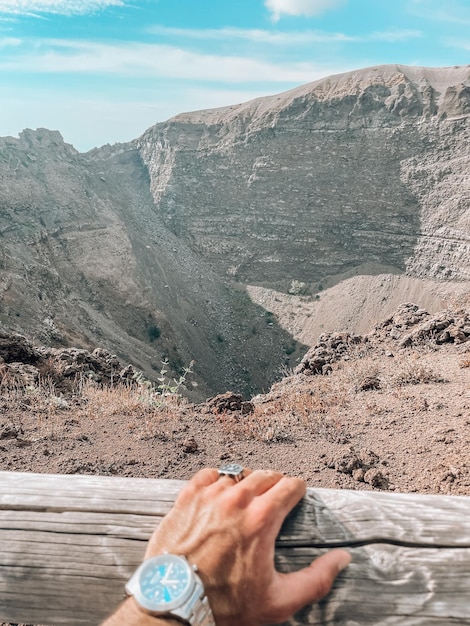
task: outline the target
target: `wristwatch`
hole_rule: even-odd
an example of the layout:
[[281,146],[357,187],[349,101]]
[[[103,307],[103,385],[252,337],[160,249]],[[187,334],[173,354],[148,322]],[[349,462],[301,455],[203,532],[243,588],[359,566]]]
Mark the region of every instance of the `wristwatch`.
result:
[[126,591],[128,595],[132,595],[142,610],[151,615],[172,617],[188,623],[192,626],[215,626],[214,618],[200,578],[196,573],[197,567],[190,564],[184,556],[169,554],[163,554],[145,560],[134,573],[126,585]]

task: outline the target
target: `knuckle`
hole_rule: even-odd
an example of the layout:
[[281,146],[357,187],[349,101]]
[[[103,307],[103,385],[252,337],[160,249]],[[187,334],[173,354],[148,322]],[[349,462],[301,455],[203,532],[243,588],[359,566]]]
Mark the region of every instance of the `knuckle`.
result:
[[195,495],[195,489],[192,485],[188,484],[183,488],[179,494],[174,506],[185,505],[194,499]]
[[267,469],[265,470],[258,470],[260,473],[260,475],[264,475],[265,478],[273,479],[274,480],[280,480],[283,476],[283,474],[279,472],[274,470]]
[[289,484],[292,488],[294,490],[298,489],[299,490],[306,491],[306,483],[303,479],[296,477],[285,477],[285,479]]
[[228,490],[224,493],[229,507],[245,508],[251,500],[251,496],[247,490],[238,485],[237,488],[232,488]]

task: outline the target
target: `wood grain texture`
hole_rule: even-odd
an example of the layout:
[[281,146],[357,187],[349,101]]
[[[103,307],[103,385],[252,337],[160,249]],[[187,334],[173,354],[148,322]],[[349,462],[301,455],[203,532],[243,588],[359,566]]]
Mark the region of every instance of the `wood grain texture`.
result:
[[[142,558],[146,540],[159,520],[170,508],[184,482],[176,481],[87,476],[61,476],[0,472],[0,620],[18,623],[65,624],[74,626],[97,624],[123,597],[123,585]],[[456,624],[470,624],[470,549],[423,549],[374,544],[352,549],[353,563],[339,577],[333,591],[325,601],[303,610],[288,623],[294,625],[309,624],[413,626]],[[470,544],[470,498],[314,489],[287,519],[279,536],[276,554],[277,567],[283,571],[292,571],[308,564],[325,550],[306,547],[289,547],[291,541],[316,542],[346,541],[380,536],[415,542]]]

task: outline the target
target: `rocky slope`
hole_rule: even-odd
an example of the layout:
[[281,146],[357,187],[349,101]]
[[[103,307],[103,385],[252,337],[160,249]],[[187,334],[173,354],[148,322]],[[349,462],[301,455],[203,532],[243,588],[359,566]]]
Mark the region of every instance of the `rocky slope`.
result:
[[155,380],[165,357],[176,374],[194,358],[198,397],[231,388],[249,395],[270,385],[282,365],[292,367],[321,330],[364,331],[403,300],[413,300],[435,312],[458,293],[464,297],[470,290],[470,155],[469,150],[470,66],[438,69],[383,66],[328,78],[279,95],[236,106],[184,114],[151,128],[133,143],[104,147],[81,155],[52,130],[24,131],[19,138],[0,138],[0,324],[43,341],[91,349],[101,345]]
[[[150,194],[148,176],[137,151],[130,145],[107,147],[82,156],[55,131],[23,131],[18,139],[6,138],[0,140],[0,322],[5,328],[27,333],[44,342],[90,348],[104,346],[124,360],[132,362],[151,379],[158,377],[163,359],[167,359],[176,377],[192,360],[196,361],[194,394],[203,396],[231,385],[247,394],[261,388],[274,378],[288,346],[292,353],[297,347],[290,335],[272,323],[264,310],[254,304],[242,289],[233,288],[220,279],[182,239],[178,239],[161,222]],[[248,370],[246,362],[254,363]]]

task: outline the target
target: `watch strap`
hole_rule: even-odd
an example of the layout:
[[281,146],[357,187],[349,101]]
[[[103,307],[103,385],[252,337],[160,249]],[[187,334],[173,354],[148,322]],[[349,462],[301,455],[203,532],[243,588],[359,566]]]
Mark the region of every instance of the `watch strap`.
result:
[[215,626],[215,622],[213,616],[211,608],[210,608],[207,596],[204,595],[202,599],[199,600],[194,607],[192,616],[191,616],[189,621],[192,626]]
[[189,622],[190,626],[216,626],[210,605],[207,597],[205,594],[203,583],[198,575],[194,574],[196,581],[195,588],[192,595],[181,608],[171,611],[168,613],[177,616]]

